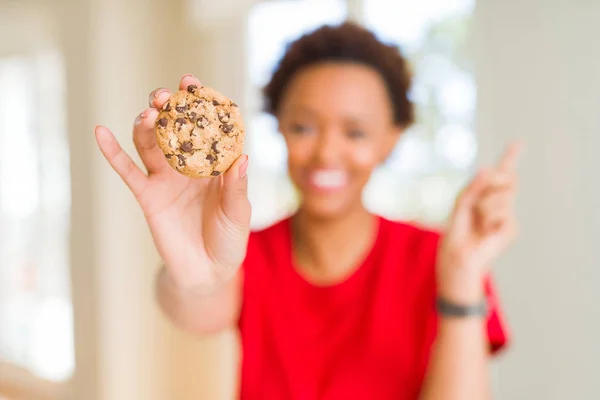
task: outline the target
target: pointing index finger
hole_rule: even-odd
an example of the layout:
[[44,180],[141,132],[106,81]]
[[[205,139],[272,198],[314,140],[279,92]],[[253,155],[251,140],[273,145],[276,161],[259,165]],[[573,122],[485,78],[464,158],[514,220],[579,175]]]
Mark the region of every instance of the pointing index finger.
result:
[[497,165],[497,170],[504,172],[511,172],[515,170],[517,166],[520,157],[524,149],[524,145],[522,141],[518,141],[511,144],[505,152],[500,160]]

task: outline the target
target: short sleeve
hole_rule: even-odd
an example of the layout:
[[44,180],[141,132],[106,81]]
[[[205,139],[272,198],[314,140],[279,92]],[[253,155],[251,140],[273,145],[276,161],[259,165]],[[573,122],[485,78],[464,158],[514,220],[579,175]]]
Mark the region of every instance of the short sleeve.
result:
[[487,298],[488,306],[489,310],[487,322],[487,330],[491,353],[495,355],[506,347],[509,341],[509,330],[505,320],[493,280],[493,276],[488,276],[485,281],[485,291]]

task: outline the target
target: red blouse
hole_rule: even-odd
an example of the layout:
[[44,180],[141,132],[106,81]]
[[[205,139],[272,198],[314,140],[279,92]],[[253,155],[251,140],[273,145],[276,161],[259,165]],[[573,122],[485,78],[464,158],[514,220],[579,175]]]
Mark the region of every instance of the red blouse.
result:
[[[315,286],[298,274],[292,263],[290,220],[286,219],[262,231],[252,232],[244,265],[243,304],[239,324],[242,346],[241,400],[291,399],[323,400],[376,399],[412,400],[417,398],[422,385],[437,327],[435,307],[435,264],[439,234],[410,225],[380,218],[378,233],[374,246],[357,270],[343,282],[329,286]],[[488,280],[486,288],[490,309],[487,321],[487,331],[491,348],[495,352],[507,343],[507,334],[492,284]]]

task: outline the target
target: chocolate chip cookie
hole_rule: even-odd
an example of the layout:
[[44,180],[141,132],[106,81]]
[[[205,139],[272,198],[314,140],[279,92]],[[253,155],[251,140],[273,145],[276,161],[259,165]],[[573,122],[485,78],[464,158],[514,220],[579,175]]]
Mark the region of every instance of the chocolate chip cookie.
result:
[[191,84],[187,89],[176,92],[163,106],[159,113],[156,123],[156,135],[159,146],[164,153],[170,165],[179,172],[190,177],[215,177],[226,171],[242,153],[244,141],[244,130],[243,121],[238,106],[216,90],[206,87],[199,88]]

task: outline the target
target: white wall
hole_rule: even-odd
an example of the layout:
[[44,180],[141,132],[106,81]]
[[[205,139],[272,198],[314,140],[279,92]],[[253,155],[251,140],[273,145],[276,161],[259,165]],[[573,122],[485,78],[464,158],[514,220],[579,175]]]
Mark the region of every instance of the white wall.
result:
[[600,187],[598,183],[600,136],[600,51],[596,42],[600,34],[600,2],[593,0],[479,0],[476,31],[479,89],[479,127],[482,160],[493,160],[510,139],[520,137],[527,141],[529,147],[521,167],[521,190],[518,211],[522,226],[521,240],[497,267],[497,277],[514,335],[513,348],[499,363],[498,371],[501,399],[551,400],[600,398],[600,381],[597,377],[600,357],[600,294],[597,287],[600,282]]

